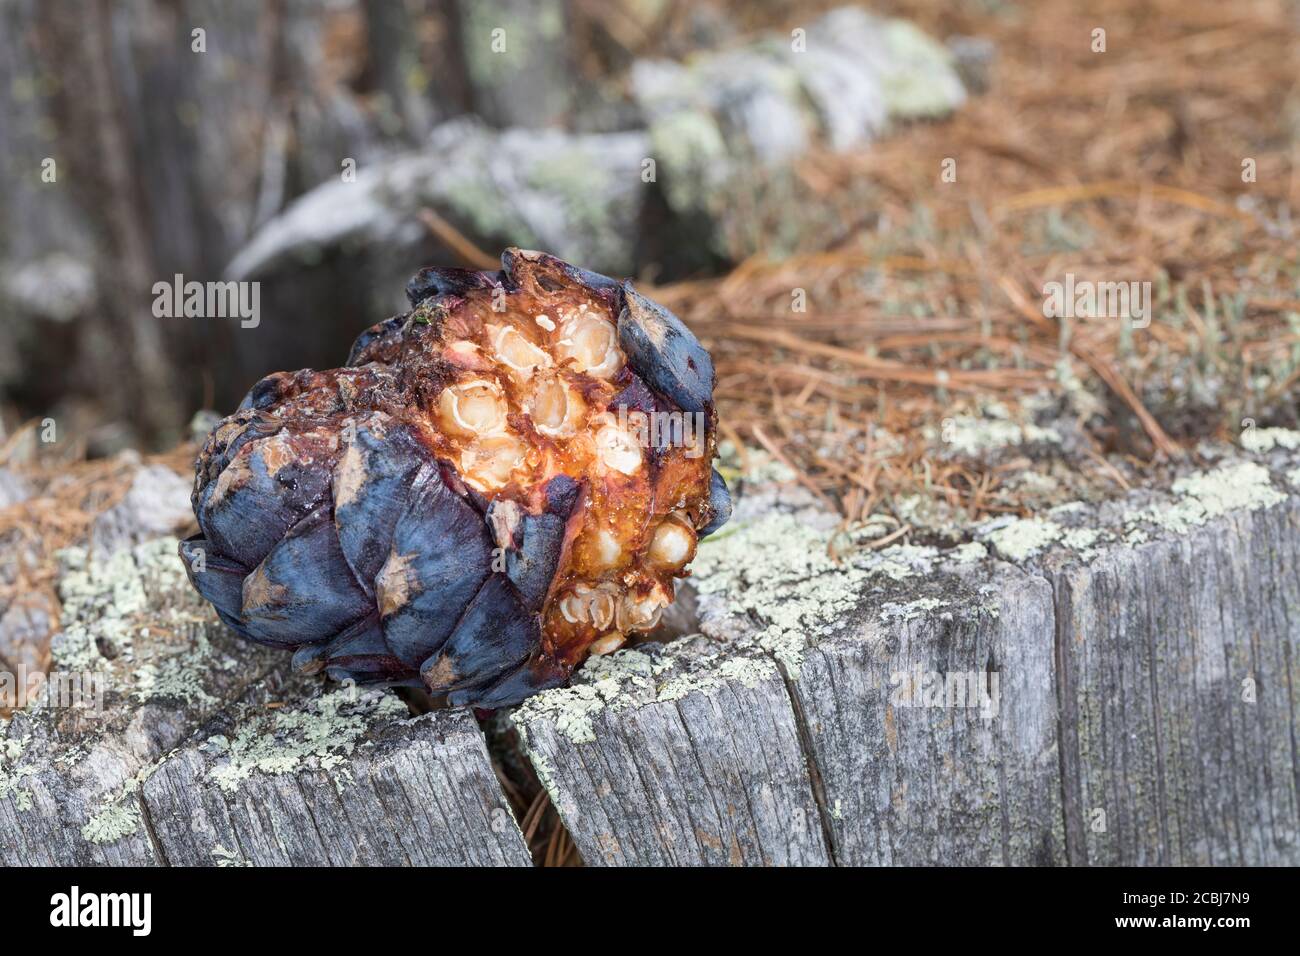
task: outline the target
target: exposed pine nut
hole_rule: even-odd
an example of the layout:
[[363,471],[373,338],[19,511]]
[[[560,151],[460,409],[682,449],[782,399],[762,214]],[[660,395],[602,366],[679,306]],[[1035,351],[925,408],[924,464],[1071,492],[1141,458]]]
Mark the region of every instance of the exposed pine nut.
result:
[[560,329],[560,338],[556,345],[557,358],[572,361],[577,369],[594,377],[609,380],[624,366],[625,358],[618,344],[617,329],[613,323],[595,314],[584,310],[565,317]]
[[602,637],[593,642],[590,648],[590,654],[597,656],[603,656],[618,650],[626,641],[626,636],[618,632],[613,632]]
[[448,386],[439,396],[439,420],[447,431],[465,437],[486,436],[502,430],[506,425],[507,405],[498,384],[485,380],[477,379]]
[[654,530],[647,556],[651,562],[664,568],[680,569],[690,562],[694,555],[696,544],[696,534],[690,525],[676,515],[670,515]]

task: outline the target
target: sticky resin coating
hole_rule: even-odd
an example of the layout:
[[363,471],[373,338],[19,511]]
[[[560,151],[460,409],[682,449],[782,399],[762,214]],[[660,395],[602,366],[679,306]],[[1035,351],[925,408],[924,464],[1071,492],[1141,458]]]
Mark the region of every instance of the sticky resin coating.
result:
[[564,682],[586,655],[612,652],[632,635],[654,629],[703,537],[720,526],[731,512],[726,486],[711,465],[715,444],[712,362],[678,318],[620,282],[576,268],[547,255],[510,249],[499,273],[427,268],[407,286],[413,309],[362,333],[344,369],[274,374],[255,385],[237,412],[217,425],[199,455],[193,501],[201,532],[180,546],[190,580],[231,628],[252,641],[294,649],[297,668],[361,682],[422,685],[454,705],[503,706]]

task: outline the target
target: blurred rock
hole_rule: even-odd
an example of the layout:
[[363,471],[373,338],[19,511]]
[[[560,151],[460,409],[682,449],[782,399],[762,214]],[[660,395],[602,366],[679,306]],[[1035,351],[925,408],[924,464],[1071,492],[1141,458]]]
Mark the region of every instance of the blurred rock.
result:
[[19,475],[8,469],[0,468],[0,509],[6,508],[19,503],[30,497],[32,493],[29,483]]
[[[48,665],[50,638],[59,625],[59,606],[55,598],[46,591],[31,591],[16,596],[0,616],[0,660],[14,668],[25,668],[28,673],[44,671]],[[7,703],[0,699],[0,707]]]
[[189,424],[189,436],[191,441],[200,445],[205,442],[209,434],[221,420],[222,416],[219,412],[209,409],[203,409],[195,413]]
[[799,50],[788,35],[764,35],[744,45],[678,61],[644,60],[630,66],[630,90],[643,128],[601,135],[518,129],[496,131],[465,117],[438,126],[421,152],[398,155],[359,169],[356,183],[330,182],[315,188],[263,227],[232,261],[227,271],[236,280],[268,275],[307,263],[318,263],[332,249],[364,250],[387,265],[429,248],[430,238],[419,214],[430,208],[486,251],[510,245],[541,249],[613,276],[635,274],[669,254],[694,269],[715,255],[738,260],[754,250],[737,246],[732,237],[754,232],[733,221],[747,210],[746,195],[758,181],[787,169],[816,143],[841,151],[862,148],[898,121],[946,115],[966,98],[950,52],[907,21],[878,18],[855,8],[840,8],[812,23]]
[[987,93],[991,80],[991,74],[997,55],[997,48],[993,41],[987,38],[974,36],[956,35],[947,38],[946,45],[954,60],[955,67],[963,83],[970,92],[977,94]]
[[90,533],[90,554],[93,560],[105,560],[118,550],[183,529],[194,520],[190,500],[190,482],[165,466],[153,465],[140,468],[123,500],[96,518]]

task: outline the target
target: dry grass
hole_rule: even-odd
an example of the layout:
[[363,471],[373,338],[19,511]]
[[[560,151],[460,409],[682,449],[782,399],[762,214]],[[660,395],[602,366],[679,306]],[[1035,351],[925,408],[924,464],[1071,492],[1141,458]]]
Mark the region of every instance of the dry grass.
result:
[[[996,511],[997,470],[929,461],[920,433],[986,395],[1011,403],[1036,391],[1061,396],[1072,377],[1103,398],[1110,412],[1081,418],[1099,473],[1115,472],[1106,456],[1144,460],[1182,455],[1203,437],[1232,438],[1241,416],[1294,425],[1287,400],[1300,377],[1300,303],[1288,211],[1298,198],[1295,46],[1300,15],[1280,3],[1227,4],[1168,0],[1142,5],[1048,1],[1031,5],[963,4],[956,13],[916,2],[890,5],[940,37],[956,33],[987,35],[999,46],[992,88],[945,122],[912,126],[862,154],[813,156],[798,170],[804,201],[835,205],[846,229],[828,239],[814,235],[788,259],[754,257],[723,278],[665,286],[654,291],[704,338],[718,362],[718,409],[727,435],[791,463],[808,486],[851,521],[862,520],[893,494],[928,485],[977,516]],[[1150,329],[1126,331],[1113,319],[1057,321],[1042,315],[1042,285],[1068,273],[1098,281],[1150,281],[1159,300]],[[903,439],[903,449],[884,451],[872,438],[882,429]],[[1091,30],[1107,29],[1107,53],[1091,52]],[[957,182],[939,181],[944,158],[957,161]],[[870,183],[873,208],[846,202]],[[794,289],[805,290],[807,312],[791,311]],[[1257,183],[1241,181],[1245,158],[1256,163]]]

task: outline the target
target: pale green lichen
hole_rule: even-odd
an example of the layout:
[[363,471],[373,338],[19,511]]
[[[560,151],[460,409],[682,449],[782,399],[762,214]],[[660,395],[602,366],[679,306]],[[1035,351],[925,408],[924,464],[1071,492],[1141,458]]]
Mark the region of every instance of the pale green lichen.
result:
[[880,576],[898,582],[928,574],[933,568],[936,560],[942,553],[934,547],[899,544],[874,552],[867,552],[855,557],[860,567],[867,572],[868,576]]
[[104,844],[115,842],[138,831],[141,820],[136,795],[144,784],[175,751],[173,751],[144,766],[118,789],[104,798],[99,808],[82,828],[81,834],[89,843]]
[[[1285,495],[1274,487],[1267,469],[1255,462],[1240,461],[1227,464],[1211,471],[1196,472],[1178,479],[1170,488],[1174,500],[1127,511],[1123,518],[1123,528],[1112,531],[1087,527],[1068,527],[1048,517],[1033,516],[1002,523],[988,533],[987,539],[999,556],[1011,561],[1022,562],[1037,555],[1052,545],[1064,546],[1085,561],[1100,555],[1102,544],[1118,540],[1129,546],[1137,546],[1150,540],[1149,524],[1180,534],[1236,510],[1253,510],[1270,506],[1285,500]],[[1065,521],[1067,516],[1088,509],[1082,503],[1072,502],[1055,507],[1048,513]]]
[[637,703],[678,701],[691,693],[714,691],[732,681],[753,688],[759,682],[777,676],[777,667],[769,658],[701,652],[696,639],[688,638],[655,647],[652,653],[628,648],[603,656],[588,659],[573,685],[536,695],[519,705],[511,715],[512,724],[525,736],[528,724],[540,720],[548,721],[561,735],[577,745],[596,741],[594,721],[602,711],[615,712]]
[[[84,671],[101,668],[107,663],[100,646],[111,647],[116,657],[131,658],[136,627],[132,619],[148,609],[148,599],[141,570],[130,550],[120,550],[103,562],[92,561],[84,548],[71,548],[60,552],[59,557],[65,569],[59,583],[63,625],[62,631],[52,639],[51,651],[55,663],[61,670]],[[179,566],[174,550],[171,555],[171,564]]]
[[718,686],[718,679],[712,676],[702,677],[683,675],[666,682],[659,691],[656,699],[661,702],[678,701],[694,691],[705,690]]
[[[881,619],[885,621],[897,621],[908,622],[916,619],[930,616],[933,611],[947,606],[947,602],[936,598],[922,598],[905,603],[895,602],[888,602],[883,605],[880,612]],[[951,619],[951,613],[947,612],[942,616],[946,619]]]
[[1298,467],[1289,471],[1286,476],[1289,483],[1295,488],[1300,489],[1300,467]]
[[1094,546],[1101,537],[1102,533],[1098,529],[1080,528],[1074,528],[1064,531],[1060,536],[1060,540],[1065,546],[1082,553],[1084,557],[1090,556],[1095,552]]
[[662,184],[670,205],[680,212],[707,210],[713,205],[712,198],[725,180],[725,172],[729,166],[726,143],[716,121],[708,114],[698,109],[684,109],[658,118],[650,125],[650,136],[655,157],[664,171]]
[[67,749],[56,754],[53,758],[53,763],[63,767],[69,769],[75,766],[88,756],[88,751],[84,745],[78,744],[72,746]]
[[[541,785],[546,792],[551,803],[561,814],[565,818],[572,808],[571,803],[565,800],[564,795],[557,784],[555,772],[544,753],[530,745],[527,722],[519,707],[511,716],[511,721],[516,730],[521,750],[528,758]],[[556,691],[546,691],[536,697],[544,697],[552,695]]]
[[965,509],[948,501],[940,495],[919,493],[896,498],[892,504],[892,510],[899,520],[917,529],[921,529],[950,540],[955,540],[963,536],[969,523]]
[[[82,548],[71,548],[58,552],[63,569],[59,584],[64,632],[53,641],[52,651],[56,665],[67,670],[91,669],[105,665],[100,646],[111,646],[114,660],[132,661],[135,641],[141,635],[139,621],[144,614],[157,615],[158,609],[150,599],[150,589],[160,593],[190,593],[184,570],[176,555],[178,543],[174,537],[162,537],[128,549],[119,550],[104,560],[95,560]],[[194,615],[183,608],[166,608],[163,617],[168,624],[194,621]]]
[[806,526],[788,515],[776,514],[738,529],[725,539],[702,542],[695,561],[696,588],[702,596],[724,593],[763,624],[755,639],[759,646],[773,654],[790,672],[797,673],[802,664],[802,654],[809,632],[823,629],[856,604],[869,574],[860,568],[837,565],[828,554],[828,534]]
[[889,54],[882,79],[882,86],[889,116],[904,119],[944,116],[965,100],[965,90],[954,69],[952,57],[947,49],[909,21],[893,18],[885,24],[883,38]]
[[624,203],[608,201],[614,191],[610,161],[601,155],[599,145],[583,145],[559,149],[537,156],[525,172],[526,181],[541,194],[562,206],[574,233],[582,238],[586,248],[599,250],[606,258],[607,270],[620,274],[634,270],[634,262],[617,251],[627,247],[620,234],[630,214]]
[[776,677],[778,673],[777,666],[772,660],[761,657],[731,657],[725,659],[714,668],[702,668],[674,677],[663,684],[659,690],[656,699],[663,702],[680,700],[693,693],[709,693],[725,686],[730,680],[752,689],[762,682]]
[[860,606],[871,586],[899,582],[932,573],[942,553],[932,547],[897,545],[877,550],[862,547],[836,559],[831,556],[832,531],[811,527],[790,514],[774,513],[746,524],[738,524],[730,536],[702,541],[694,566],[695,586],[703,601],[715,596],[727,603],[730,612],[758,623],[758,629],[746,635],[745,641],[772,656],[793,678],[799,676],[807,641],[832,634]]
[[596,739],[591,719],[619,696],[620,689],[617,679],[608,677],[591,683],[583,683],[537,695],[525,702],[514,714],[516,721],[544,717],[552,721],[557,730],[573,742],[578,744],[592,742]]
[[754,657],[733,657],[724,660],[718,667],[718,672],[724,680],[735,681],[751,689],[755,688],[762,682],[775,678],[778,673],[775,663],[764,658]]
[[719,447],[719,470],[729,479],[738,478],[748,483],[757,485],[768,484],[781,484],[796,481],[797,475],[791,468],[762,449],[745,448],[743,456],[731,441],[723,441]]
[[[1011,561],[1022,562],[1040,553],[1050,545],[1059,544],[1075,552],[1084,560],[1094,557],[1098,552],[1096,545],[1107,537],[1100,529],[1076,527],[1068,528],[1048,518],[1036,517],[1014,520],[994,530],[989,536],[989,541],[1001,557]],[[1056,508],[1051,513],[1064,514],[1073,509]]]
[[22,783],[23,778],[34,774],[35,768],[31,765],[17,766],[31,738],[30,734],[20,737],[11,737],[0,741],[0,800],[12,799],[14,807],[21,812],[29,811],[33,805],[33,798],[31,792]]
[[1000,556],[1013,561],[1024,561],[1040,552],[1049,545],[1060,538],[1064,529],[1054,521],[1038,517],[1016,519],[994,530],[988,537],[990,543]]
[[235,792],[243,782],[256,773],[272,775],[289,773],[308,763],[326,771],[335,771],[335,785],[340,791],[351,776],[346,763],[372,725],[381,720],[407,716],[408,710],[401,700],[388,693],[358,693],[355,688],[345,687],[330,692],[292,709],[254,715],[244,722],[231,741],[220,735],[209,738],[206,749],[220,756],[207,775],[225,792]]
[[1021,473],[1008,482],[1008,486],[1024,494],[1048,497],[1060,491],[1060,483],[1054,476],[1037,471],[1029,470]]
[[252,867],[251,863],[243,859],[237,851],[228,849],[218,843],[213,847],[212,854],[218,868],[231,868]]
[[[98,562],[82,548],[70,548],[59,553],[64,570],[58,586],[63,607],[62,630],[52,641],[52,653],[57,669],[70,672],[103,671],[114,683],[131,688],[129,694],[137,703],[172,697],[194,707],[208,707],[216,701],[205,685],[205,679],[216,671],[235,666],[235,660],[216,652],[196,624],[211,620],[208,612],[197,603],[177,555],[177,539],[165,536],[116,553]],[[157,595],[168,595],[167,601],[159,601]]]
[[939,428],[927,427],[924,432],[928,441],[940,440],[956,454],[973,457],[994,450],[1037,443],[1060,444],[1061,436],[1055,428],[1041,427],[1032,423],[1019,423],[991,415],[979,417],[967,415],[954,415],[944,421]]
[[949,559],[958,564],[969,564],[977,562],[988,557],[988,549],[984,543],[977,541],[970,541],[953,548],[948,554]]
[[592,719],[605,708],[619,708],[627,702],[622,696],[625,690],[633,688],[649,689],[654,686],[654,678],[672,665],[634,649],[623,649],[613,654],[589,658],[581,670],[582,682],[533,696],[516,708],[511,716],[512,724],[521,732],[529,721],[543,719],[551,721],[558,731],[576,744],[595,741]]
[[1256,453],[1265,453],[1277,448],[1292,450],[1300,449],[1300,431],[1282,428],[1262,428],[1252,427],[1241,431],[1241,444],[1244,449]]
[[1179,534],[1236,510],[1255,510],[1273,505],[1285,500],[1285,495],[1274,488],[1268,470],[1256,462],[1238,462],[1207,472],[1198,472],[1179,479],[1171,486],[1176,499],[1173,503],[1155,505],[1125,514],[1126,522],[1131,525],[1140,522],[1148,522]]
[[81,834],[85,840],[98,844],[112,843],[137,832],[140,824],[140,815],[136,803],[124,801],[109,804],[96,813],[87,824],[82,827]]
[[205,690],[202,676],[213,659],[211,645],[201,634],[187,650],[163,659],[160,663],[150,662],[140,665],[135,672],[135,688],[131,695],[140,702],[163,698],[181,699],[191,706],[211,706],[217,700]]
[[535,247],[542,244],[533,227],[505,202],[497,189],[477,176],[462,176],[446,182],[444,192],[439,195],[447,204],[450,211],[459,218],[471,224],[478,234],[486,236],[511,236],[514,241],[529,247]]

